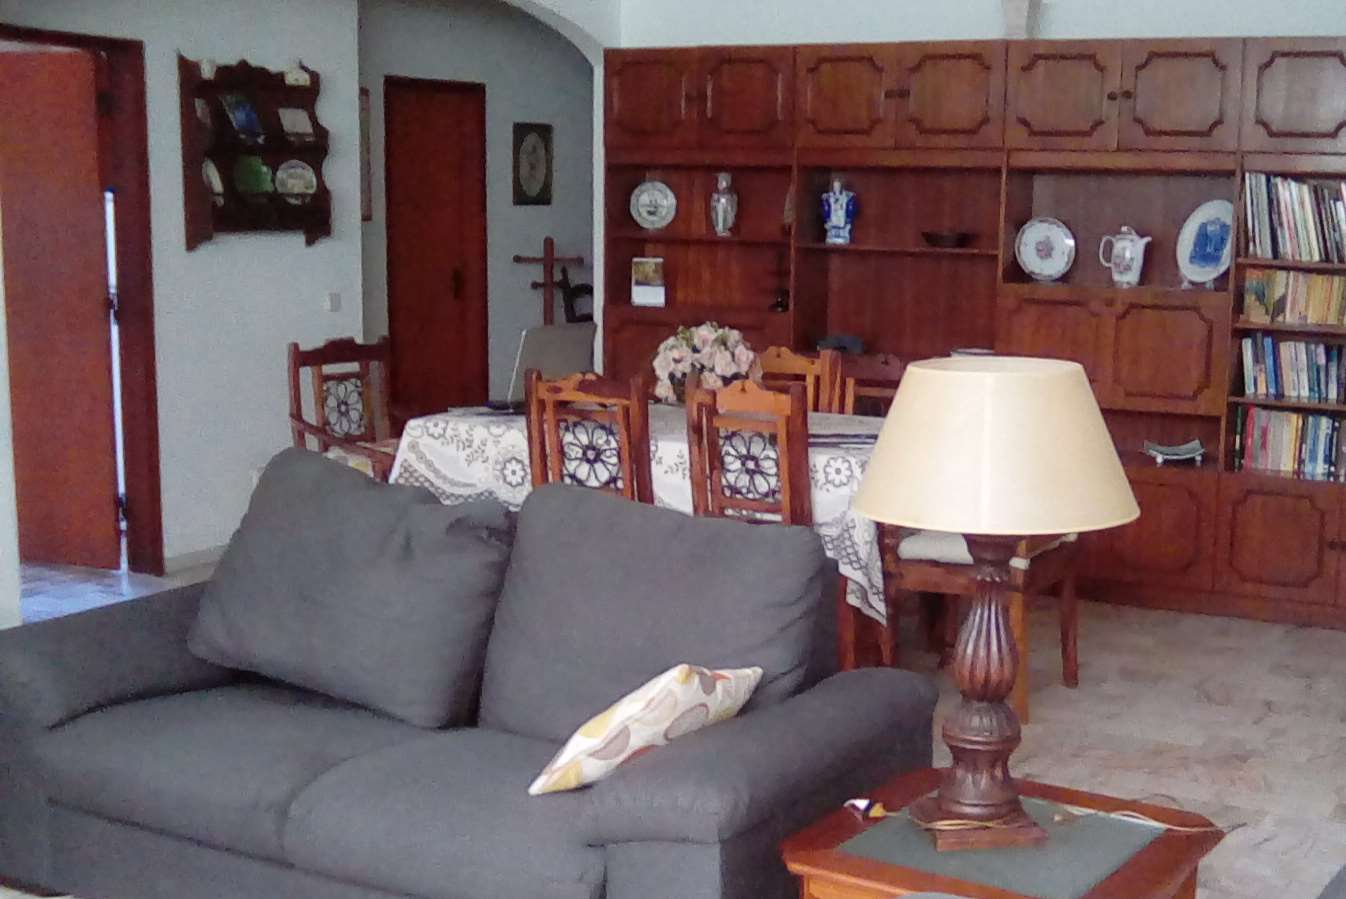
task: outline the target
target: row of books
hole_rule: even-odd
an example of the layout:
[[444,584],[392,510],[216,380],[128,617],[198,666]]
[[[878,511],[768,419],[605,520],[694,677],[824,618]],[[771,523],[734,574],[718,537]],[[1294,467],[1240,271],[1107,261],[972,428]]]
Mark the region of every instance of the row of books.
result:
[[1243,320],[1254,323],[1346,324],[1346,276],[1281,270],[1249,269],[1245,274],[1243,293]]
[[1346,441],[1341,440],[1341,418],[1328,415],[1298,413],[1248,406],[1239,406],[1236,414],[1233,451],[1234,470],[1253,469],[1284,472],[1309,480],[1346,481]]
[[1260,332],[1242,338],[1241,342],[1244,395],[1248,397],[1333,403],[1341,402],[1346,396],[1346,365],[1342,364],[1343,346],[1313,341],[1280,339]]
[[1346,263],[1346,182],[1312,182],[1259,172],[1247,172],[1244,193],[1248,254],[1255,257],[1306,262]]

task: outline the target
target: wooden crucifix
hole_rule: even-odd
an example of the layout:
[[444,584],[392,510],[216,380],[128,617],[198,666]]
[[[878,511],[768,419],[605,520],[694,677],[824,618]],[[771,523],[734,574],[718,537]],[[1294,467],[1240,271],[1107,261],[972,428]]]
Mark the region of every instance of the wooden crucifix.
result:
[[[543,325],[552,325],[554,321],[554,292],[558,284],[555,269],[557,265],[584,265],[583,256],[557,257],[555,250],[555,240],[549,235],[543,240],[543,254],[539,257],[513,255],[513,262],[520,264],[541,264],[543,268],[543,279],[539,281],[532,281],[530,285],[531,289],[541,289],[543,293]],[[566,312],[570,312],[568,303]],[[568,277],[564,280],[568,283]]]

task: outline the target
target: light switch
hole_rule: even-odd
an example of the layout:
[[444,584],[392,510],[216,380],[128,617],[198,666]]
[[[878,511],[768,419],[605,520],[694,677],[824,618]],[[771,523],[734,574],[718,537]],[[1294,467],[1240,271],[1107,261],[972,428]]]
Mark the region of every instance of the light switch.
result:
[[340,292],[331,292],[327,294],[325,306],[328,312],[334,313],[340,311],[342,303],[342,296]]

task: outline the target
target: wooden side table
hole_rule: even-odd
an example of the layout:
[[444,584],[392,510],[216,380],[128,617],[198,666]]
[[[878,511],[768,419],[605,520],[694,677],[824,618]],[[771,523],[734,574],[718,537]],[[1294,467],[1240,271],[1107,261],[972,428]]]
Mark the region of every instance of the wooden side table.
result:
[[[787,868],[802,880],[802,899],[880,899],[922,892],[941,892],[971,899],[1034,899],[1026,894],[959,877],[952,871],[988,866],[984,852],[1014,852],[1049,865],[1051,847],[945,853],[938,855],[943,874],[902,865],[906,856],[881,858],[844,844],[874,827],[910,824],[897,818],[869,822],[843,807],[787,839],[781,847]],[[1077,899],[1195,899],[1198,863],[1225,835],[1207,819],[1193,813],[1021,780],[1021,793],[1025,798],[1105,812],[1131,810],[1168,825],[1199,829],[1194,831],[1164,830],[1092,886],[1073,894]],[[868,796],[883,803],[891,813],[936,790],[940,771],[925,769],[892,780]],[[1075,827],[1091,819],[1084,817],[1062,827]],[[1058,841],[1057,852],[1061,852],[1065,841]]]

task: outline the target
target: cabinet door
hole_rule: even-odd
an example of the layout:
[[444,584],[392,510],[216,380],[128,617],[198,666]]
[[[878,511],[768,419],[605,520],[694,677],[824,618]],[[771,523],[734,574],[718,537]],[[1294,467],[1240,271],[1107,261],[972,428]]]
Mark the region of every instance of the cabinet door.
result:
[[1173,299],[1170,293],[1159,299],[1120,300],[1114,311],[1111,376],[1107,392],[1099,400],[1109,408],[1175,413],[1220,415],[1223,409],[1229,351],[1230,305],[1226,294],[1206,294],[1194,300]]
[[1242,71],[1242,42],[1238,40],[1175,40],[1171,41],[1127,41],[1123,46],[1123,69],[1119,111],[1119,145],[1122,149],[1232,151],[1237,147]]
[[1029,284],[1009,294],[1002,294],[997,303],[996,351],[1002,354],[1056,358],[1080,362],[1097,394],[1105,393],[1111,377],[1108,349],[1111,342],[1111,313],[1102,301],[1081,299],[1062,295],[1058,290],[1035,293]]
[[1323,604],[1334,604],[1337,582],[1341,487],[1337,486],[1248,473],[1222,475],[1217,543],[1217,589],[1237,593]]
[[1246,43],[1242,135],[1242,149],[1249,151],[1346,153],[1346,38],[1323,38],[1319,39],[1253,39]]
[[648,148],[691,147],[697,144],[698,108],[695,103],[695,82],[697,54],[696,50],[609,50],[605,56],[605,133],[607,146],[630,148]]
[[1006,144],[1014,148],[1115,150],[1117,139],[1117,104],[1120,94],[1121,48],[1119,43],[1091,41],[1011,42],[1008,63],[1008,109],[1006,125]]
[[796,58],[796,92],[799,124],[797,141],[800,146],[857,147],[893,147],[896,139],[896,121],[892,102],[896,93],[897,48],[893,45],[832,45],[799,47]]
[[944,42],[900,45],[898,49],[898,76],[896,113],[897,145],[909,147],[996,147],[1004,145],[1005,46],[1003,42]]
[[789,47],[707,49],[702,51],[699,77],[698,102],[701,108],[700,143],[703,147],[787,147],[791,145],[794,129],[794,50]]
[[1142,515],[1131,524],[1090,535],[1086,547],[1084,566],[1088,576],[1109,580],[1205,590],[1213,586],[1218,476],[1214,470],[1155,466],[1128,468],[1127,474]]

